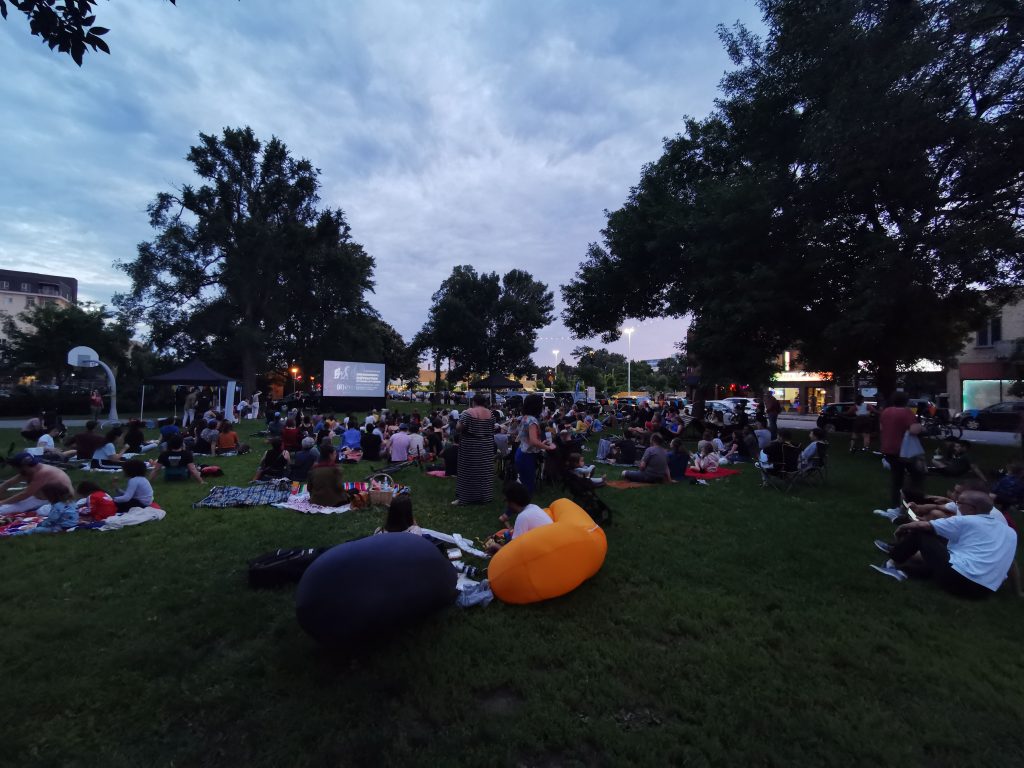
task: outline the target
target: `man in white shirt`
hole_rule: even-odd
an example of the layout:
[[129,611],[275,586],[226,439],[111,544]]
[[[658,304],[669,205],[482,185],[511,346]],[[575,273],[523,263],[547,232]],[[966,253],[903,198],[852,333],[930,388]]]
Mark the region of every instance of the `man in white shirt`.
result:
[[928,521],[920,520],[896,528],[897,542],[890,550],[891,559],[882,567],[872,567],[899,580],[904,580],[908,574],[932,578],[944,589],[958,596],[980,598],[996,592],[1006,578],[1014,560],[1017,537],[1000,512],[994,509],[988,494],[980,491],[964,491],[957,499],[959,515]]
[[409,427],[409,435],[408,456],[412,459],[425,457],[426,453],[424,446],[425,441],[423,436],[419,431],[419,427],[414,424]]
[[389,439],[390,462],[395,463],[405,462],[409,460],[410,437],[407,424],[401,424],[399,430]]

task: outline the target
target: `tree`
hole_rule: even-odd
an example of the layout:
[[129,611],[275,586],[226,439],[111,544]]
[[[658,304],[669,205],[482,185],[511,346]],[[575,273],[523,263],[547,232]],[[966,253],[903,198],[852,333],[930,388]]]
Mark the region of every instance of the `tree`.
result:
[[418,350],[431,353],[437,361],[445,357],[455,362],[449,375],[452,381],[468,375],[491,373],[520,376],[535,368],[531,356],[536,350],[536,332],[552,320],[553,296],[546,286],[521,270],[511,270],[501,278],[495,273],[478,274],[472,266],[456,266],[432,298],[433,302],[428,320],[417,335],[414,345]]
[[[6,20],[8,14],[7,3],[28,17],[31,34],[39,36],[49,48],[70,55],[77,65],[81,66],[87,48],[109,54],[110,50],[103,37],[110,30],[99,26],[94,26],[96,18],[92,11],[98,0],[0,0],[0,16]],[[176,0],[167,0],[172,4],[176,4]]]
[[9,340],[9,353],[13,368],[44,378],[53,378],[59,387],[63,386],[72,370],[67,363],[68,351],[77,346],[91,346],[116,373],[126,359],[129,347],[130,335],[125,325],[111,322],[113,315],[102,306],[90,307],[75,305],[37,304],[18,315],[25,327],[19,327],[12,318],[5,319],[5,333]]
[[363,294],[372,288],[374,260],[353,240],[342,210],[318,210],[319,171],[306,159],[295,160],[279,138],[262,143],[250,129],[225,128],[221,137],[203,134],[187,156],[204,184],[198,188],[188,185],[173,193],[160,193],[148,209],[151,225],[159,232],[153,240],[140,244],[135,260],[116,264],[131,277],[132,290],[113,299],[123,317],[149,324],[152,339],[160,348],[171,347],[183,356],[213,353],[225,368],[240,367],[245,391],[255,390],[257,372],[289,364],[298,355],[307,354],[305,368],[320,362],[320,358],[307,359],[331,349],[355,350],[362,342],[357,333],[380,328]]
[[[593,244],[578,279],[563,288],[567,321],[573,332],[615,334],[618,317],[694,314],[687,350],[699,363],[704,381],[720,378],[764,384],[781,350],[795,345],[807,365],[843,373],[866,362],[883,392],[894,387],[897,368],[923,357],[943,362],[958,351],[971,328],[996,306],[1009,300],[1024,277],[1024,234],[1020,225],[1024,187],[1024,92],[1024,18],[1019,3],[939,0],[894,3],[871,0],[761,0],[767,32],[762,40],[741,27],[721,35],[737,68],[725,77],[717,110],[704,121],[688,120],[685,133],[666,142],[663,157],[646,168],[623,209],[609,214],[603,245]],[[678,275],[662,284],[645,285],[649,273]]]

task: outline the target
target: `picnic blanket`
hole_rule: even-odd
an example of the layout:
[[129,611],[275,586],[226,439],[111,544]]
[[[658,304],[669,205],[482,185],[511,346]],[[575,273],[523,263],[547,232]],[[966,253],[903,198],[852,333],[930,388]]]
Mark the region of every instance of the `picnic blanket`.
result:
[[[127,512],[116,514],[101,521],[89,522],[84,520],[74,527],[59,531],[50,531],[54,533],[67,533],[80,530],[89,530],[110,531],[166,518],[166,512],[162,509],[150,507],[134,507]],[[28,512],[5,516],[7,522],[0,527],[0,538],[27,535],[45,519],[45,514],[40,514],[40,510],[45,512],[47,508]]]
[[193,504],[193,508],[203,507],[222,508],[267,505],[272,505],[287,502],[291,493],[291,481],[282,478],[282,480],[252,481],[248,487],[226,486],[215,486],[205,498]]
[[306,514],[339,514],[347,512],[351,510],[351,504],[335,507],[317,505],[310,502],[308,492],[303,492],[290,495],[287,501],[273,504],[274,507],[294,510]]
[[720,479],[729,476],[739,474],[739,470],[731,469],[720,467],[714,472],[705,472],[707,473],[698,472],[694,467],[687,467],[685,474],[688,477],[698,479]]

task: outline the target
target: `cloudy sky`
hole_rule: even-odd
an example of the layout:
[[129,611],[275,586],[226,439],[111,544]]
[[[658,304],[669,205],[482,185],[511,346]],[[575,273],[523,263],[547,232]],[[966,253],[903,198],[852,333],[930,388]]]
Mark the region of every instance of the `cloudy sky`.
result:
[[[570,278],[604,222],[603,210],[619,208],[644,163],[659,157],[662,138],[679,132],[685,115],[703,115],[711,108],[719,79],[729,65],[714,27],[739,21],[759,28],[754,0],[594,2],[488,2],[360,2],[244,0],[229,2],[114,0],[98,4],[98,24],[108,27],[112,55],[88,54],[81,70],[28,34],[26,20],[15,11],[0,26],[0,98],[7,121],[0,161],[0,266],[77,276],[82,298],[104,302],[128,284],[112,262],[133,257],[137,243],[151,236],[144,210],[156,193],[194,180],[184,157],[199,132],[215,133],[225,126],[251,125],[260,137],[278,136],[322,170],[324,204],[344,208],[355,237],[377,259],[375,306],[408,340],[423,323],[432,293],[455,264],[472,264],[480,270],[526,269],[555,289]],[[668,356],[685,331],[682,320],[639,323],[632,350],[636,360]],[[578,344],[559,322],[542,331],[536,358],[544,364]]]

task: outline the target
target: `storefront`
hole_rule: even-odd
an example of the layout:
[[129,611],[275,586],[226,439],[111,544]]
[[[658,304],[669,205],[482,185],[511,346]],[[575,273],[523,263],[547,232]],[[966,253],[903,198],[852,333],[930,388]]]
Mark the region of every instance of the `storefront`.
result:
[[1010,378],[1006,375],[1013,372],[1011,367],[1000,361],[979,363],[961,363],[959,368],[950,370],[948,378],[949,390],[951,397],[951,406],[954,410],[979,409],[1008,400],[1020,400],[1010,391],[1016,382],[1016,378]]
[[789,370],[777,374],[770,388],[773,394],[782,404],[783,412],[802,413],[818,413],[825,405],[835,400],[835,383],[827,374]]

